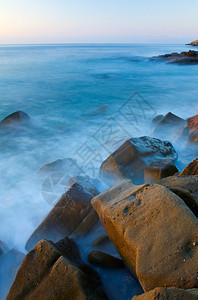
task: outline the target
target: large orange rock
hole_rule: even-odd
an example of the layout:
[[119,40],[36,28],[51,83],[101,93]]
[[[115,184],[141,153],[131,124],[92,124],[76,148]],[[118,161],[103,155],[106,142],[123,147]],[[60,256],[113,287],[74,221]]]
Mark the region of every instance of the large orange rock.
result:
[[116,185],[93,199],[92,204],[97,212],[104,227],[126,265],[133,274],[136,275],[145,292],[151,290],[158,286],[165,287],[191,288],[198,287],[198,248],[197,244],[198,238],[198,221],[196,217],[181,198],[167,188],[161,185],[141,186],[135,186],[129,181],[125,180],[120,182]]
[[29,251],[37,244],[39,240],[44,239],[49,239],[55,241],[55,242],[64,237],[70,235],[74,232],[79,235],[81,234],[83,235],[87,233],[98,220],[98,217],[91,205],[91,200],[96,194],[93,189],[89,190],[89,188],[83,188],[79,183],[74,183],[71,187],[61,198],[48,215],[44,220],[37,228],[33,233],[28,240],[26,244],[26,249]]
[[187,289],[187,290],[175,288],[174,287],[168,288],[167,288],[158,287],[153,290],[138,296],[133,297],[132,300],[168,300],[166,299],[175,300],[197,300],[198,298],[198,289]]
[[139,180],[143,181],[144,175],[144,168],[153,162],[162,160],[169,159],[173,161],[177,159],[177,155],[175,150],[171,143],[166,141],[162,141],[158,139],[153,138],[144,136],[139,138],[132,138],[124,143],[124,144],[107,158],[101,165],[100,170],[101,175],[108,177],[109,176],[117,180],[124,178],[133,178],[133,180],[139,181]]
[[40,300],[75,300],[79,299],[86,300],[100,300],[107,299],[105,294],[101,288],[100,279],[97,273],[88,266],[83,263],[80,257],[79,251],[74,241],[66,238],[56,243],[45,240],[41,240],[32,251],[27,254],[19,270],[6,300],[13,300],[22,299],[31,300],[35,299]]

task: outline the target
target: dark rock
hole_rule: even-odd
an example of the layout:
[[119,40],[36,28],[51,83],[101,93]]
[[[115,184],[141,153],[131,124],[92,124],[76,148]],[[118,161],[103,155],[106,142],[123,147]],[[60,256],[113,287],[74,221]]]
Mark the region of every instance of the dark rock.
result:
[[27,122],[28,121],[30,121],[30,117],[24,112],[22,111],[18,111],[16,112],[15,112],[8,116],[2,120],[0,122],[0,126],[10,126],[19,124],[23,124]]
[[177,131],[184,127],[186,123],[185,120],[169,112],[159,121],[154,130],[153,133],[154,136],[159,136],[164,138],[165,137],[169,136],[169,137],[177,133]]
[[167,141],[162,141],[158,139],[144,136],[146,137],[132,138],[126,142],[103,162],[100,168],[100,174],[103,176],[110,176],[115,179],[119,180],[123,178],[131,178],[136,181],[143,181],[144,170],[150,163],[166,159],[175,160],[177,159],[177,155],[175,150],[171,143]]
[[45,175],[51,173],[61,172],[65,173],[64,172],[68,174],[72,174],[73,177],[76,174],[73,174],[73,170],[76,170],[76,166],[77,164],[75,159],[70,158],[66,158],[64,159],[57,159],[57,160],[50,163],[46,164],[40,168],[38,172]]
[[198,175],[198,159],[196,158],[190,162],[183,170],[184,171],[180,172],[180,175]]
[[115,257],[106,253],[99,251],[93,250],[88,256],[88,260],[91,264],[100,266],[101,267],[111,268],[115,269],[124,268],[124,264],[122,260]]
[[92,242],[91,246],[95,247],[96,246],[100,246],[105,244],[109,242],[109,238],[108,235],[104,234],[106,235],[103,235],[98,238],[94,241]]
[[[84,188],[80,184],[74,183],[71,187],[61,198],[48,215],[42,223],[36,229],[28,240],[26,244],[26,249],[29,251],[37,244],[39,240],[44,239],[49,239],[55,241],[55,242],[60,239],[67,235],[71,235],[73,233],[77,230],[79,234],[83,235],[89,231],[92,227],[98,220],[97,216],[93,210],[91,204],[90,205],[91,199],[96,195],[90,192],[93,191],[91,186],[91,191],[88,190],[88,187]],[[82,231],[78,228],[81,224]]]
[[0,239],[0,257],[7,252],[9,251],[7,250],[9,250],[7,245],[2,241]]
[[153,290],[138,296],[133,297],[132,300],[176,300],[198,300],[198,289],[191,289],[183,290],[185,289],[180,289],[173,287],[168,288],[164,287],[158,287]]
[[158,115],[154,117],[151,121],[151,126],[152,128],[158,124],[164,117],[164,115]]
[[169,63],[186,64],[198,64],[198,52],[196,51],[191,51],[191,50],[187,52],[181,52],[180,54],[176,53],[174,53],[163,55],[152,57],[149,59],[152,61],[165,61]]
[[188,203],[191,202],[191,204],[186,204],[189,206],[193,207],[195,204],[196,201],[198,207],[198,176],[196,175],[194,176],[190,175],[186,176],[180,175],[175,175],[163,179],[160,181],[160,185],[162,185],[168,188],[173,191],[174,190],[183,191],[185,190],[189,194],[184,197],[180,197],[185,201],[186,198]]
[[162,160],[164,161],[155,162],[151,164],[146,168],[144,170],[144,176],[145,182],[150,183],[158,182],[163,178],[174,175],[178,170],[175,165],[173,161],[169,160]]
[[30,300],[34,299],[41,300],[73,300],[78,299],[93,300],[97,299],[98,300],[107,299],[107,298],[101,287],[100,279],[98,274],[88,266],[83,263],[80,257],[78,248],[74,241],[68,238],[66,238],[56,243],[45,240],[40,241],[33,250],[27,254],[18,272],[15,280],[8,295],[7,300],[22,299]]

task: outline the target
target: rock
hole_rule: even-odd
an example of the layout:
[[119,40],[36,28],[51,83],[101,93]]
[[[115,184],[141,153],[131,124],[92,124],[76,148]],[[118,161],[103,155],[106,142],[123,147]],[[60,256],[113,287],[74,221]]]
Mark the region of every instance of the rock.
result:
[[94,241],[93,241],[91,245],[92,247],[104,245],[109,242],[109,238],[108,235],[105,234],[101,236]]
[[0,257],[7,252],[9,251],[7,250],[9,250],[7,245],[2,241],[0,239]]
[[[37,244],[39,240],[44,239],[49,239],[55,241],[55,242],[64,237],[73,233],[77,230],[78,234],[82,234],[83,235],[89,231],[92,227],[98,220],[97,215],[92,208],[91,203],[90,205],[91,200],[96,194],[93,195],[88,189],[88,186],[86,189],[76,183],[71,186],[71,187],[61,198],[48,215],[40,225],[36,229],[28,240],[26,244],[26,249],[29,251]],[[80,224],[81,226],[82,232],[79,228]],[[93,191],[92,186],[91,189]]]
[[18,272],[15,280],[8,295],[7,300],[22,299],[30,300],[34,299],[41,300],[63,300],[65,299],[70,300],[81,299],[92,300],[99,299],[97,300],[107,299],[106,296],[101,287],[100,279],[97,273],[88,266],[83,263],[80,257],[79,251],[74,241],[66,238],[56,243],[45,240],[41,240],[32,251],[27,254]]
[[164,117],[164,115],[158,115],[154,117],[151,121],[151,126],[152,128],[158,124]]
[[196,40],[192,42],[187,44],[187,45],[198,46],[198,40]]
[[0,299],[5,299],[14,280],[18,270],[25,256],[24,254],[14,249],[11,249],[1,257],[0,262]]
[[169,112],[159,121],[154,129],[153,134],[155,136],[160,137],[164,137],[162,138],[169,136],[169,137],[177,133],[177,131],[181,130],[181,128],[183,129],[186,123],[187,122],[183,119]]
[[158,139],[144,136],[139,138],[132,138],[126,142],[103,162],[100,168],[100,174],[106,177],[110,176],[116,180],[119,180],[123,178],[131,178],[137,182],[143,182],[144,170],[150,163],[161,160],[166,159],[177,160],[177,155],[175,150],[171,143],[167,141],[162,141]]
[[24,124],[25,122],[30,121],[30,117],[24,112],[22,111],[19,111],[15,112],[8,116],[2,120],[0,122],[0,126],[8,126],[20,124]]
[[77,164],[75,159],[70,158],[67,158],[63,159],[58,159],[50,163],[48,163],[44,165],[40,168],[38,172],[45,175],[51,173],[64,172],[68,174],[72,174],[73,174],[72,177],[73,176],[78,174],[76,172],[75,174],[71,171],[76,170],[76,164]]
[[198,115],[196,115],[187,119],[187,125],[190,132],[193,132],[197,130],[198,128]]
[[144,170],[144,176],[145,182],[150,183],[158,182],[159,181],[163,178],[174,175],[178,170],[175,165],[173,161],[169,160],[162,160],[164,161],[155,162],[151,164],[146,168]]
[[133,274],[137,276],[141,285],[145,291],[151,290],[158,286],[185,288],[191,288],[198,287],[198,270],[197,266],[198,256],[198,247],[194,247],[193,244],[198,238],[198,221],[196,217],[186,205],[183,200],[164,186],[155,184],[150,186],[135,186],[129,182],[124,180],[103,193],[97,196],[92,200],[92,204],[97,212],[104,227],[110,239],[111,239],[125,264]]
[[178,176],[173,176],[160,180],[160,184],[168,188],[179,196],[193,212],[197,217],[198,215],[198,176],[189,176],[191,175],[186,176],[176,175]]
[[198,115],[196,115],[187,119],[187,124],[189,131],[191,134],[188,140],[190,142],[192,142],[197,143],[198,141]]
[[164,300],[168,299],[177,300],[197,300],[198,298],[198,289],[187,289],[187,290],[175,288],[173,287],[168,288],[164,287],[158,287],[153,290],[138,296],[133,297],[132,300]]
[[99,251],[93,250],[88,256],[88,260],[91,264],[96,265],[103,267],[116,269],[123,268],[124,268],[124,264],[122,260],[115,257],[106,253]]
[[173,53],[164,55],[156,56],[150,58],[151,61],[165,61],[169,63],[186,64],[186,65],[191,64],[198,64],[198,51],[194,51],[190,50],[191,51],[178,53]]
[[182,170],[184,171],[180,172],[180,175],[198,175],[198,160],[197,158],[193,160]]

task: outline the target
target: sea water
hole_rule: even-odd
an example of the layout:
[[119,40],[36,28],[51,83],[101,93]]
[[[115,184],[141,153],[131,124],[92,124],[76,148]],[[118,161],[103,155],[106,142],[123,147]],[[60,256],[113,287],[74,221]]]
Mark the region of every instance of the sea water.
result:
[[[170,111],[183,118],[198,114],[198,65],[187,65],[167,64],[163,62],[151,62],[148,58],[157,55],[175,52],[187,51],[195,48],[183,45],[131,44],[62,44],[60,45],[0,45],[0,120],[15,111],[21,110],[27,113],[31,118],[31,123],[26,130],[20,133],[0,131],[0,239],[7,243],[9,247],[25,252],[24,246],[29,236],[52,208],[54,204],[47,200],[43,193],[43,184],[47,178],[39,176],[37,171],[42,165],[56,160],[70,157],[75,158],[79,170],[92,177],[98,178],[98,170],[102,161],[106,158],[128,138],[151,134],[150,121],[156,114],[165,114]],[[182,145],[174,144],[179,156],[180,166],[189,162],[194,156],[194,152],[183,150]],[[66,187],[53,185],[49,193],[56,195],[58,200]],[[129,299],[133,296],[126,290],[122,299]],[[115,294],[111,299],[116,299]],[[67,170],[68,176],[71,171]],[[103,186],[101,190],[107,188]]]

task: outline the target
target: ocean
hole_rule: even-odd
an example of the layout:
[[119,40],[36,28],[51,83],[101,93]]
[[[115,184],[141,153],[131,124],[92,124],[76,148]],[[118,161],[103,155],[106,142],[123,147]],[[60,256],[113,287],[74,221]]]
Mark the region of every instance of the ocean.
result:
[[[170,111],[183,118],[198,114],[198,65],[181,65],[150,61],[149,57],[168,53],[195,50],[193,47],[184,45],[132,44],[54,44],[52,45],[0,45],[0,120],[15,111],[21,110],[27,113],[31,118],[31,125],[24,131],[18,134],[0,131],[0,238],[11,248],[15,248],[25,253],[24,245],[30,235],[37,226],[52,208],[54,203],[64,191],[65,187],[54,184],[48,192],[42,187],[48,178],[38,175],[38,169],[45,164],[62,158],[75,158],[76,166],[82,173],[98,179],[98,170],[101,163],[106,158],[127,139],[131,137],[151,134],[150,122],[153,117],[159,114],[165,114]],[[179,156],[178,168],[190,161],[196,154],[192,151],[185,151],[182,145],[174,144]],[[131,290],[125,289],[122,295],[123,299],[132,299]],[[52,201],[46,198],[46,193],[54,197]],[[134,283],[134,288],[139,289],[138,284]],[[66,175],[72,175],[69,168]],[[117,299],[116,295],[112,295],[112,299]],[[106,189],[105,184],[100,190]]]

